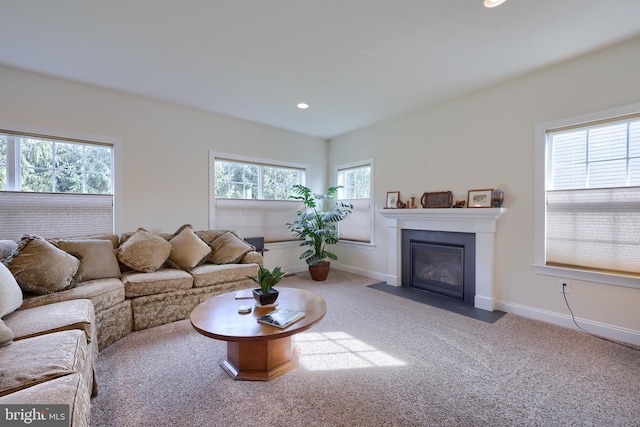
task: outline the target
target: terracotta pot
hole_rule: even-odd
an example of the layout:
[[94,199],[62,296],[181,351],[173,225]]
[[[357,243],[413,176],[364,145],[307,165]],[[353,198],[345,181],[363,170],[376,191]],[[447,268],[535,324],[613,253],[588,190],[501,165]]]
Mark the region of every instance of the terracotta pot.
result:
[[279,293],[277,290],[272,288],[268,293],[263,293],[261,289],[254,289],[253,292],[254,299],[260,304],[263,305],[273,304],[277,300]]
[[314,281],[322,281],[326,280],[330,270],[330,262],[326,261],[322,261],[317,264],[313,266],[309,266],[309,271],[311,276]]

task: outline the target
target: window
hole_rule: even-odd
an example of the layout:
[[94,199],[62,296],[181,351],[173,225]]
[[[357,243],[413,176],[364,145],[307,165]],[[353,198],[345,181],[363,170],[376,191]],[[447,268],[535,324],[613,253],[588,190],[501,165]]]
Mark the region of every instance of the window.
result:
[[304,173],[304,169],[253,163],[246,163],[222,159],[215,159],[215,198],[240,199],[283,200],[288,200],[292,186],[301,183]]
[[373,215],[371,195],[372,189],[372,170],[373,160],[364,161],[337,166],[337,184],[343,188],[339,189],[338,198],[354,205],[352,213],[343,221],[339,224],[342,240],[372,244],[372,233]]
[[[547,267],[592,272],[600,276],[613,275],[640,277],[640,227],[640,139],[640,108],[630,115],[623,109],[624,114],[610,115],[605,112],[576,120],[559,121],[538,128],[538,132],[544,139],[545,150],[543,195],[544,199],[544,248],[541,254],[536,249],[537,263]],[[589,276],[576,277],[588,280]]]
[[295,220],[299,202],[288,199],[292,185],[305,183],[306,166],[304,165],[210,152],[210,165],[213,193],[210,201],[211,209],[210,228],[233,230],[242,237],[264,237],[266,243],[289,241],[295,238],[285,224]]
[[110,233],[114,231],[113,196],[113,145],[49,136],[26,134],[9,131],[0,131],[0,226],[0,238],[17,239],[24,233],[38,234],[44,237],[61,237],[106,232]]

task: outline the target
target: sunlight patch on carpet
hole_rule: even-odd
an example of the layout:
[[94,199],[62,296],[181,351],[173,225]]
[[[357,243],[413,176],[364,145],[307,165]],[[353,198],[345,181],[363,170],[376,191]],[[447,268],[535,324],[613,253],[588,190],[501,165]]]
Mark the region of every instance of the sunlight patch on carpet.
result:
[[401,366],[407,365],[406,363],[365,343],[344,332],[336,332],[312,333],[302,333],[295,336],[295,341],[300,351],[299,365],[305,369],[311,371],[341,370],[350,369]]

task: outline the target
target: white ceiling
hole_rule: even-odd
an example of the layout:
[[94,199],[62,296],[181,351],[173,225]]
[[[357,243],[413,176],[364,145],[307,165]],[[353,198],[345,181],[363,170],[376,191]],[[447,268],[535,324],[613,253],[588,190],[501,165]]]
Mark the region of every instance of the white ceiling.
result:
[[[0,0],[0,63],[61,78],[174,103],[322,137],[329,138],[390,118],[414,111],[509,78],[640,35],[640,0],[509,0],[499,8],[485,9],[479,0],[123,0],[94,1],[80,0]],[[296,104],[303,100],[312,105],[307,111],[297,110]]]

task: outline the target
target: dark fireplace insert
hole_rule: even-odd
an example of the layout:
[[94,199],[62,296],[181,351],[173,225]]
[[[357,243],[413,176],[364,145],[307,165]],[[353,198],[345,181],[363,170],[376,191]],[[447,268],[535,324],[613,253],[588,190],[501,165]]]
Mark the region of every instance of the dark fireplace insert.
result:
[[403,229],[402,234],[402,286],[418,289],[456,299],[473,306],[475,295],[475,233],[467,233]]

